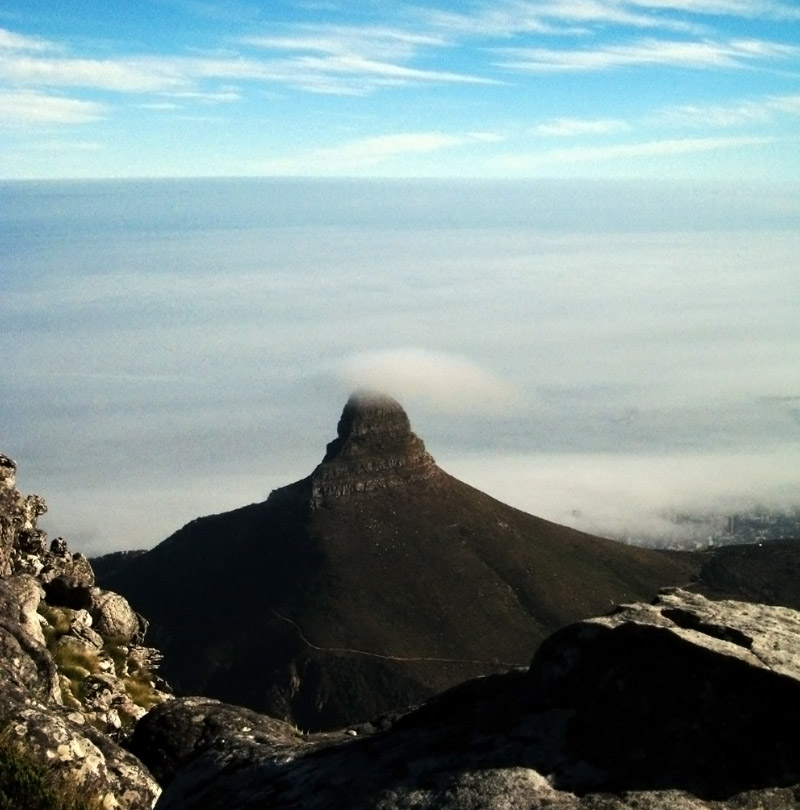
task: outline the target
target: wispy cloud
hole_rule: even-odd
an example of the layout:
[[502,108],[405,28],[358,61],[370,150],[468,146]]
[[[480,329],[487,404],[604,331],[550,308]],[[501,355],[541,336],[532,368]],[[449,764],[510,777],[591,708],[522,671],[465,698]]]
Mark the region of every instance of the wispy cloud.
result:
[[103,104],[28,90],[0,93],[0,126],[10,126],[14,127],[47,124],[79,124],[96,121],[106,116],[107,107]]
[[306,26],[294,29],[293,33],[280,36],[256,36],[246,37],[241,40],[243,44],[268,50],[337,55],[354,55],[379,59],[408,59],[414,57],[421,48],[440,47],[447,43],[443,36],[378,26]]
[[242,99],[242,92],[234,88],[229,88],[206,92],[197,90],[185,91],[165,91],[158,95],[179,101],[196,101],[209,104],[238,102]]
[[100,150],[104,148],[103,144],[95,141],[56,139],[48,139],[50,140],[36,141],[28,144],[26,148],[50,153],[61,152],[67,153],[72,152],[92,152]]
[[17,33],[0,27],[0,51],[19,51],[42,52],[56,49],[55,44],[47,40],[37,37],[33,37]]
[[305,26],[280,36],[256,36],[242,39],[241,44],[266,51],[270,56],[268,63],[273,69],[283,71],[287,83],[309,90],[320,92],[358,93],[371,91],[377,87],[396,84],[437,83],[490,83],[489,79],[479,75],[413,66],[422,50],[446,48],[449,42],[439,35],[389,27],[373,26]]
[[216,100],[233,100],[230,89],[206,86],[209,82],[234,80],[286,85],[312,92],[339,94],[364,94],[382,86],[427,83],[491,83],[488,78],[455,71],[418,67],[411,63],[419,47],[445,44],[439,37],[411,33],[385,28],[348,28],[311,29],[282,37],[252,37],[239,42],[252,50],[210,55],[121,55],[112,59],[75,57],[63,52],[52,43],[0,29],[0,79],[21,86],[52,87],[78,87],[125,93],[181,93]]
[[525,0],[507,0],[499,3],[483,4],[471,12],[432,12],[427,16],[430,24],[459,35],[484,36],[506,38],[529,34],[558,35],[588,33],[592,26],[609,24],[639,28],[666,28],[676,30],[686,30],[691,27],[685,21],[644,13],[635,4],[598,0],[584,0],[577,2],[570,0],[553,0],[536,3]]
[[665,139],[597,146],[570,147],[512,155],[508,154],[497,158],[497,164],[506,170],[513,169],[517,170],[532,169],[539,167],[550,167],[556,164],[573,164],[624,159],[633,159],[692,154],[766,144],[775,141],[774,137],[738,136],[736,137],[713,137]]
[[540,136],[570,137],[588,135],[603,135],[622,132],[629,129],[629,125],[625,121],[610,119],[589,119],[557,118],[537,124],[532,130],[532,134]]
[[746,18],[758,17],[777,20],[800,19],[800,9],[790,2],[782,2],[778,0],[627,0],[627,5],[657,11],[673,11],[701,15],[722,15]]
[[431,25],[456,35],[508,38],[529,34],[556,35],[585,34],[609,26],[699,33],[706,28],[707,17],[719,15],[749,19],[758,18],[781,20],[800,20],[800,9],[789,3],[772,0],[579,0],[545,0],[541,2],[526,0],[501,0],[501,2],[479,4],[471,10],[458,12],[429,11],[426,18]]
[[97,59],[23,55],[0,53],[0,78],[21,85],[33,85],[43,87],[70,86],[122,92],[149,92],[188,86],[191,80],[191,70],[185,60],[166,58],[137,58]]
[[738,126],[744,124],[762,123],[774,120],[776,116],[793,116],[800,115],[800,93],[791,95],[773,96],[755,100],[743,100],[728,104],[704,105],[682,105],[666,108],[652,118],[653,123],[687,127],[702,128],[715,127],[722,128]]
[[800,50],[794,46],[758,40],[732,40],[727,42],[644,39],[627,45],[612,45],[581,49],[509,48],[502,51],[504,57],[498,65],[509,70],[536,72],[581,72],[640,66],[656,66],[699,69],[714,68],[743,68],[756,59],[779,59],[798,54]]
[[474,132],[459,134],[440,132],[418,132],[385,134],[348,141],[331,147],[312,150],[288,158],[272,160],[261,165],[259,169],[268,173],[339,174],[355,171],[386,162],[401,157],[433,153],[472,144],[491,144],[503,140],[502,134],[489,132]]

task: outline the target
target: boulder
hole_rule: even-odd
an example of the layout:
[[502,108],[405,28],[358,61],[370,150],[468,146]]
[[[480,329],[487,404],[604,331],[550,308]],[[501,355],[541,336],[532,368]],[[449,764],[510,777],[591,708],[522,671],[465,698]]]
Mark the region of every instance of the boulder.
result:
[[45,643],[39,615],[37,610],[44,593],[40,583],[35,578],[24,574],[0,579],[0,617],[19,624],[21,629],[41,644]]
[[662,594],[654,604],[623,605],[611,615],[586,621],[553,634],[537,651],[530,671],[532,687],[553,707],[566,707],[576,715],[569,725],[569,741],[572,757],[590,763],[594,771],[580,788],[649,787],[683,787],[703,796],[722,797],[756,787],[800,780],[800,749],[795,741],[800,710],[800,614],[787,608],[730,601],[712,602],[697,594],[677,591]]
[[330,810],[346,806],[351,810],[469,810],[544,806],[556,810],[640,810],[795,809],[800,801],[800,748],[796,743],[797,719],[800,715],[800,614],[787,609],[729,601],[713,602],[682,590],[663,593],[654,604],[624,605],[608,616],[576,623],[554,634],[538,649],[530,668],[465,682],[401,717],[386,730],[366,735],[353,734],[317,743],[314,737],[285,741],[236,732],[214,739],[176,774],[157,804],[157,810],[243,810],[295,808]]
[[16,463],[6,455],[0,453],[0,577],[8,576],[12,572],[17,533],[23,521],[22,512],[22,506],[23,500],[15,486],[16,476]]
[[36,612],[41,588],[34,580],[26,575],[17,575],[0,580],[0,677],[0,683],[12,684],[27,690],[38,697],[60,702],[60,691],[56,666],[44,644],[44,637]]
[[298,730],[290,724],[244,708],[201,697],[184,697],[163,703],[151,710],[137,725],[130,742],[129,747],[148,767],[162,786],[168,784],[180,768],[191,758],[211,745],[220,744],[229,739],[241,739],[255,741],[287,751],[306,747],[309,743]]
[[114,639],[123,644],[141,640],[143,633],[143,625],[139,617],[124,597],[116,593],[96,588],[92,590],[89,611],[92,617],[94,630],[105,637]]
[[[105,810],[150,810],[161,788],[141,763],[112,739],[124,736],[126,722],[130,727],[146,710],[132,701],[131,690],[145,704],[168,697],[147,682],[154,675],[142,664],[157,664],[157,651],[120,645],[119,636],[139,639],[144,627],[123,598],[95,589],[92,567],[83,555],[70,553],[63,538],[56,538],[48,549],[45,533],[37,527],[37,518],[46,510],[43,498],[23,495],[15,487],[16,464],[0,454],[0,729],[6,749],[18,742],[21,752],[54,774],[79,787],[82,794]],[[99,629],[111,632],[104,639],[87,609],[97,593]]]

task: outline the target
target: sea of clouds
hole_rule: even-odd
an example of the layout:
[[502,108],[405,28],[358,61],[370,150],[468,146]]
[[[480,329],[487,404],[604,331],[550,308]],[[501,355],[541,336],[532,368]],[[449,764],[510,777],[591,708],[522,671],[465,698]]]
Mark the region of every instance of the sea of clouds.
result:
[[89,553],[154,545],[190,519],[265,498],[271,489],[308,474],[321,459],[348,394],[357,387],[376,387],[400,400],[433,456],[447,471],[522,509],[587,530],[646,542],[664,535],[675,512],[797,506],[800,497],[800,288],[797,283],[799,190],[734,189],[633,184],[218,180],[188,181],[0,184],[0,319],[3,347],[0,450],[17,459],[22,490],[43,493],[50,506],[46,527]]

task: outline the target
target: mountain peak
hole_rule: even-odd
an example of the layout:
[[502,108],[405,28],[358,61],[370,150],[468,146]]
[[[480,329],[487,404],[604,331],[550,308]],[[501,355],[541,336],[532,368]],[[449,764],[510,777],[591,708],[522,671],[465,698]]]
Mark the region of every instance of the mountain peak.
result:
[[387,395],[373,390],[359,390],[352,394],[345,405],[337,427],[337,438],[328,444],[324,458],[312,474],[312,505],[316,507],[339,497],[405,484],[411,481],[429,480],[440,472],[421,439],[412,432],[408,416],[399,402]]
[[341,456],[381,453],[388,443],[394,445],[418,438],[411,432],[410,422],[407,415],[399,402],[387,395],[375,391],[363,389],[353,393],[347,401],[337,426],[337,438],[328,444],[323,463],[331,461]]

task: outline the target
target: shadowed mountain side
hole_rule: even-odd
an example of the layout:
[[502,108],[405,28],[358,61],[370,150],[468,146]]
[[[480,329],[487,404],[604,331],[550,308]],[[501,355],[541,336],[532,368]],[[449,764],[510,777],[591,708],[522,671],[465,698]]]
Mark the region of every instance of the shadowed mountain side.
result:
[[770,541],[762,543],[724,547],[700,553],[702,564],[697,580],[692,589],[714,599],[732,598],[744,601],[778,605],[800,611],[800,539]]
[[526,665],[535,646],[559,626],[606,611],[616,602],[649,599],[664,585],[688,583],[699,565],[692,555],[645,550],[586,535],[515,510],[442,472],[410,429],[405,413],[393,399],[361,394],[350,399],[323,462],[307,478],[273,492],[266,502],[193,521],[148,553],[134,558],[108,577],[108,585],[125,594],[152,623],[151,635],[165,653],[164,674],[179,691],[210,696],[293,720],[308,730],[362,721],[418,701],[469,677]]

